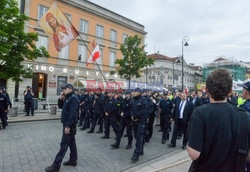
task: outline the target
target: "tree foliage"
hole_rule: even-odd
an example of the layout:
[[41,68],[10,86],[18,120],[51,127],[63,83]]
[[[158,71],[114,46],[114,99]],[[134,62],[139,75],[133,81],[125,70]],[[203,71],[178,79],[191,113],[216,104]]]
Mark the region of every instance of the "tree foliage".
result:
[[24,14],[20,14],[19,9],[15,0],[1,0],[0,7],[0,79],[11,79],[14,81],[21,81],[21,77],[31,78],[33,73],[30,69],[25,68],[21,63],[25,60],[33,60],[39,57],[49,57],[48,53],[44,47],[39,48],[41,49],[36,48],[35,41],[39,40],[38,39],[38,35],[35,33],[30,33],[32,32],[26,33],[25,30],[25,22],[30,19]]
[[146,53],[144,50],[145,46],[145,45],[141,46],[141,38],[138,35],[132,36],[126,38],[124,43],[121,45],[120,49],[123,55],[123,59],[116,59],[115,63],[118,64],[118,69],[117,67],[116,71],[111,71],[111,75],[117,72],[121,77],[127,79],[129,82],[129,88],[130,86],[130,82],[133,77],[139,78],[141,76],[141,72],[144,67],[152,65],[155,61],[151,58],[147,58]]

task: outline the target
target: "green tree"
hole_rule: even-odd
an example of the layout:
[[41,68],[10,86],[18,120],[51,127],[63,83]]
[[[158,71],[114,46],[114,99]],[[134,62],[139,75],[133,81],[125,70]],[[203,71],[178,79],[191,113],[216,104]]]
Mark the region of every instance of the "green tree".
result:
[[118,64],[116,71],[111,71],[111,75],[117,72],[122,78],[124,78],[129,81],[129,90],[130,88],[130,83],[132,78],[134,77],[138,78],[141,76],[142,70],[144,67],[152,65],[155,61],[151,58],[147,58],[146,52],[144,51],[145,45],[141,46],[141,38],[138,35],[132,36],[126,38],[124,43],[121,45],[120,49],[123,55],[123,59],[116,59],[115,63]]
[[21,77],[31,78],[33,76],[33,72],[29,69],[25,68],[21,63],[25,60],[33,60],[39,57],[49,57],[48,53],[44,47],[39,48],[41,49],[36,48],[35,41],[39,40],[38,39],[38,35],[35,33],[25,33],[25,22],[30,19],[24,14],[20,14],[19,9],[15,0],[1,0],[0,7],[0,79],[11,79],[14,81],[21,81]]

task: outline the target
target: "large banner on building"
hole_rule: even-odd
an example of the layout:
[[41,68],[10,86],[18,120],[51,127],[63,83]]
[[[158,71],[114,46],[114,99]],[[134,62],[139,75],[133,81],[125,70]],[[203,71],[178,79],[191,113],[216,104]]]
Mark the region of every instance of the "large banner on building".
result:
[[39,24],[41,27],[49,36],[54,42],[55,47],[58,52],[60,52],[62,48],[69,44],[70,42],[76,38],[79,34],[69,20],[62,12],[58,7],[56,3],[54,3],[50,9],[43,15],[39,22]]

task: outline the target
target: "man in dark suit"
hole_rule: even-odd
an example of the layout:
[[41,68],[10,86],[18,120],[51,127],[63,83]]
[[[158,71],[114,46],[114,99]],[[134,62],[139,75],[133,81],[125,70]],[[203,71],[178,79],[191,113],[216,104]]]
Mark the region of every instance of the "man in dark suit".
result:
[[176,143],[177,135],[181,129],[182,130],[183,130],[184,137],[183,140],[183,144],[182,149],[184,150],[186,149],[187,141],[187,133],[188,123],[192,113],[193,109],[193,105],[191,102],[187,101],[187,97],[185,93],[182,93],[181,96],[181,101],[177,103],[174,109],[174,114],[172,119],[170,120],[173,121],[173,120],[175,121],[174,125],[173,136],[172,134],[171,144],[168,145],[168,147],[173,148],[171,147],[176,147]]
[[194,109],[202,105],[203,105],[202,99],[201,98],[197,96],[197,92],[195,91],[193,91],[191,96],[191,100],[190,100],[193,104]]

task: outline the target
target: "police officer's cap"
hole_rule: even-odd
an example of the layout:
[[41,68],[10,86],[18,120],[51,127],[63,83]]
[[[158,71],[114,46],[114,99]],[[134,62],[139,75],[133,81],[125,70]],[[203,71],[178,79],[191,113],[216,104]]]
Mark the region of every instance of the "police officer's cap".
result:
[[0,90],[4,90],[4,86],[0,86]]
[[125,94],[130,94],[131,92],[131,90],[127,90],[126,89]]
[[142,91],[143,93],[147,93],[148,91],[148,89],[143,89]]
[[168,95],[168,92],[164,92],[163,95]]
[[243,85],[243,88],[249,91],[250,91],[250,79],[249,79],[245,81]]
[[140,88],[137,88],[133,91],[136,92],[140,92],[141,93],[142,92]]
[[84,89],[81,89],[81,91],[86,92],[86,89],[82,88]]
[[71,84],[67,84],[62,87],[60,88],[62,89],[71,88],[69,89],[74,89],[73,85]]

